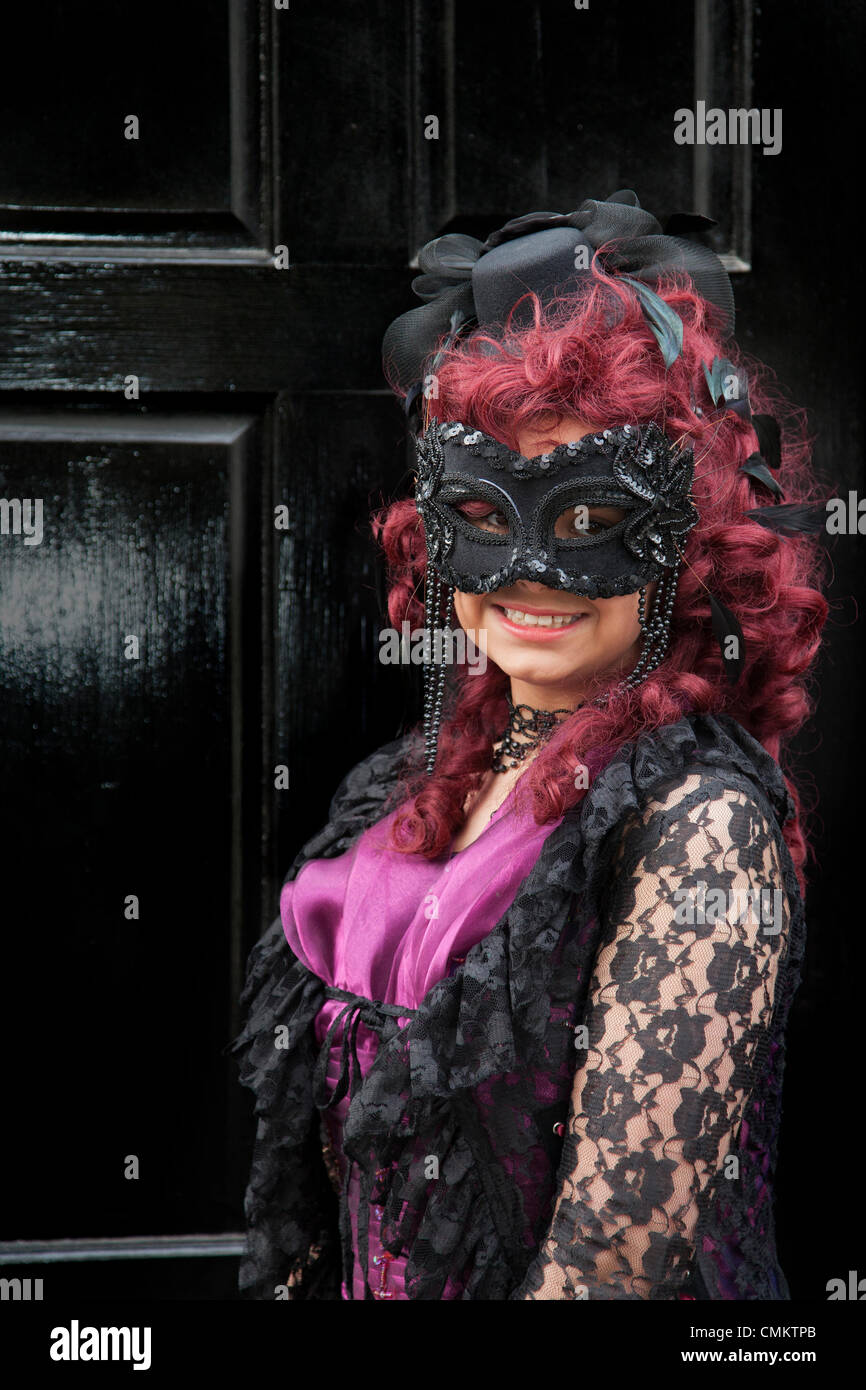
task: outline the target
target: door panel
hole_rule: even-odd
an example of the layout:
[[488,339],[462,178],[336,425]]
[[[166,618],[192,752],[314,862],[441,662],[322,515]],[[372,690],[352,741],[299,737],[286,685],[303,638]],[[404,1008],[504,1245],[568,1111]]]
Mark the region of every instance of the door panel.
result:
[[[0,475],[4,497],[38,496],[43,503],[43,536],[37,546],[10,535],[0,551],[0,696],[4,728],[3,842],[13,873],[3,905],[16,928],[6,947],[7,980],[25,1018],[9,1020],[6,1055],[20,1059],[6,1096],[14,1113],[28,1117],[14,1146],[3,1146],[4,1179],[18,1197],[3,1234],[33,1238],[221,1231],[233,1207],[224,1164],[204,1161],[225,1148],[224,1119],[214,1100],[224,1081],[219,1053],[239,978],[242,924],[258,918],[260,882],[254,851],[262,842],[258,654],[261,645],[260,520],[262,421],[254,416],[198,411],[133,418],[84,410],[3,413]],[[140,1177],[123,1176],[130,1154],[139,1157]]]
[[258,248],[271,242],[272,178],[269,123],[262,116],[270,101],[270,65],[258,63],[270,11],[256,0],[214,5],[204,0],[187,0],[181,5],[155,0],[139,13],[121,10],[109,0],[90,0],[86,7],[60,3],[20,8],[5,17],[2,74],[3,104],[14,119],[0,121],[0,191],[5,241],[88,247],[113,253],[131,243],[150,253],[160,246]]

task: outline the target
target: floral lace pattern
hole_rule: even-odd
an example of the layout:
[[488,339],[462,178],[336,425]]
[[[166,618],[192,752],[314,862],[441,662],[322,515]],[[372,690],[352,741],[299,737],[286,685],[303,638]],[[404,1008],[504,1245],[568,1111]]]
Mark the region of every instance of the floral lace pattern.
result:
[[[805,928],[796,878],[780,828],[792,810],[778,765],[731,718],[690,715],[623,748],[549,838],[508,911],[451,975],[434,985],[406,1027],[384,1029],[375,1060],[349,1107],[342,1144],[360,1179],[359,1261],[369,1274],[365,1206],[380,1206],[382,1247],[406,1258],[405,1292],[411,1299],[680,1298],[784,1299],[790,1295],[776,1257],[772,1205],[787,1016],[801,969]],[[338,1299],[354,1255],[346,1205],[327,1179],[313,1082],[317,1052],[311,1023],[324,999],[324,984],[291,955],[278,917],[253,950],[242,1000],[248,1022],[229,1049],[240,1058],[240,1080],[255,1092],[258,1127],[246,1200],[247,1248],[240,1270],[241,1294],[256,1298]],[[339,854],[389,809],[406,740],[395,740],[351,770],[332,802],[328,825],[301,850],[287,878],[309,858]]]
[[662,802],[653,802],[622,838],[606,916],[610,928],[597,956],[590,989],[585,1062],[576,1072],[558,1179],[559,1192],[549,1233],[523,1284],[525,1299],[658,1298],[684,1285],[693,1256],[699,1219],[711,1190],[741,1180],[735,1134],[764,1064],[769,1043],[779,959],[788,941],[790,912],[773,831],[754,800],[743,792],[727,792],[704,801],[700,777],[691,776]]

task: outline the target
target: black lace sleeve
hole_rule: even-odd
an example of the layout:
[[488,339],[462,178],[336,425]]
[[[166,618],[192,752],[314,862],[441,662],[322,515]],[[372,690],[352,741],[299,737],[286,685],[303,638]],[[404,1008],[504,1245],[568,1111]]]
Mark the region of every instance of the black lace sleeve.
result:
[[594,963],[585,1026],[583,1062],[577,1066],[557,1182],[557,1195],[548,1233],[512,1299],[675,1299],[694,1260],[701,1219],[714,1193],[738,1176],[736,1140],[745,1105],[766,1057],[779,969],[789,938],[789,901],[783,885],[777,827],[745,787],[723,789],[708,775],[694,773],[631,820],[609,862],[602,919],[604,928]]

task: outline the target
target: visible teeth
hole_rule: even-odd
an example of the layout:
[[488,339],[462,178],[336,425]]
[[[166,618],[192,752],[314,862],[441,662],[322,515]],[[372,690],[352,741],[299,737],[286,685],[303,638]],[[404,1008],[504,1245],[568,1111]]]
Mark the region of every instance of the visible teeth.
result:
[[551,626],[560,627],[573,624],[580,615],[555,616],[551,615],[541,616],[527,613],[521,610],[516,610],[505,607],[504,611],[509,620],[519,624],[530,626]]

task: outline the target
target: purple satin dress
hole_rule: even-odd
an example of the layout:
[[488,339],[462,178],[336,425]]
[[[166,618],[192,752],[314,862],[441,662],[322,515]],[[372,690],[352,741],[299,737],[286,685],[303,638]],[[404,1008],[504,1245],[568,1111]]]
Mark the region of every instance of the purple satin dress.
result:
[[[365,832],[347,852],[334,858],[310,860],[281,892],[280,907],[285,936],[293,953],[326,983],[387,1004],[416,1009],[433,986],[459,966],[469,950],[491,931],[509,907],[537,859],[545,840],[561,820],[537,825],[530,814],[519,814],[513,805],[514,788],[480,834],[467,848],[434,860],[390,851],[385,844],[396,810]],[[369,1213],[370,1289],[373,1297],[405,1299],[405,1259],[382,1251],[378,1236],[381,1208],[373,1206]],[[348,1190],[354,1255],[352,1299],[365,1299],[365,1280],[358,1257],[358,1179],[353,1167]],[[341,1137],[350,1101],[349,1094],[323,1113],[342,1178],[346,1172]],[[377,1054],[378,1036],[359,1019],[355,1050],[364,1077]],[[313,1022],[317,1040],[321,1048],[329,1025],[345,1006],[339,999],[327,999]],[[340,1053],[344,1024],[338,1024],[332,1036],[326,1075],[332,1096],[340,1073]],[[343,1298],[350,1298],[344,1282]],[[400,1028],[410,1020],[400,1017]]]

